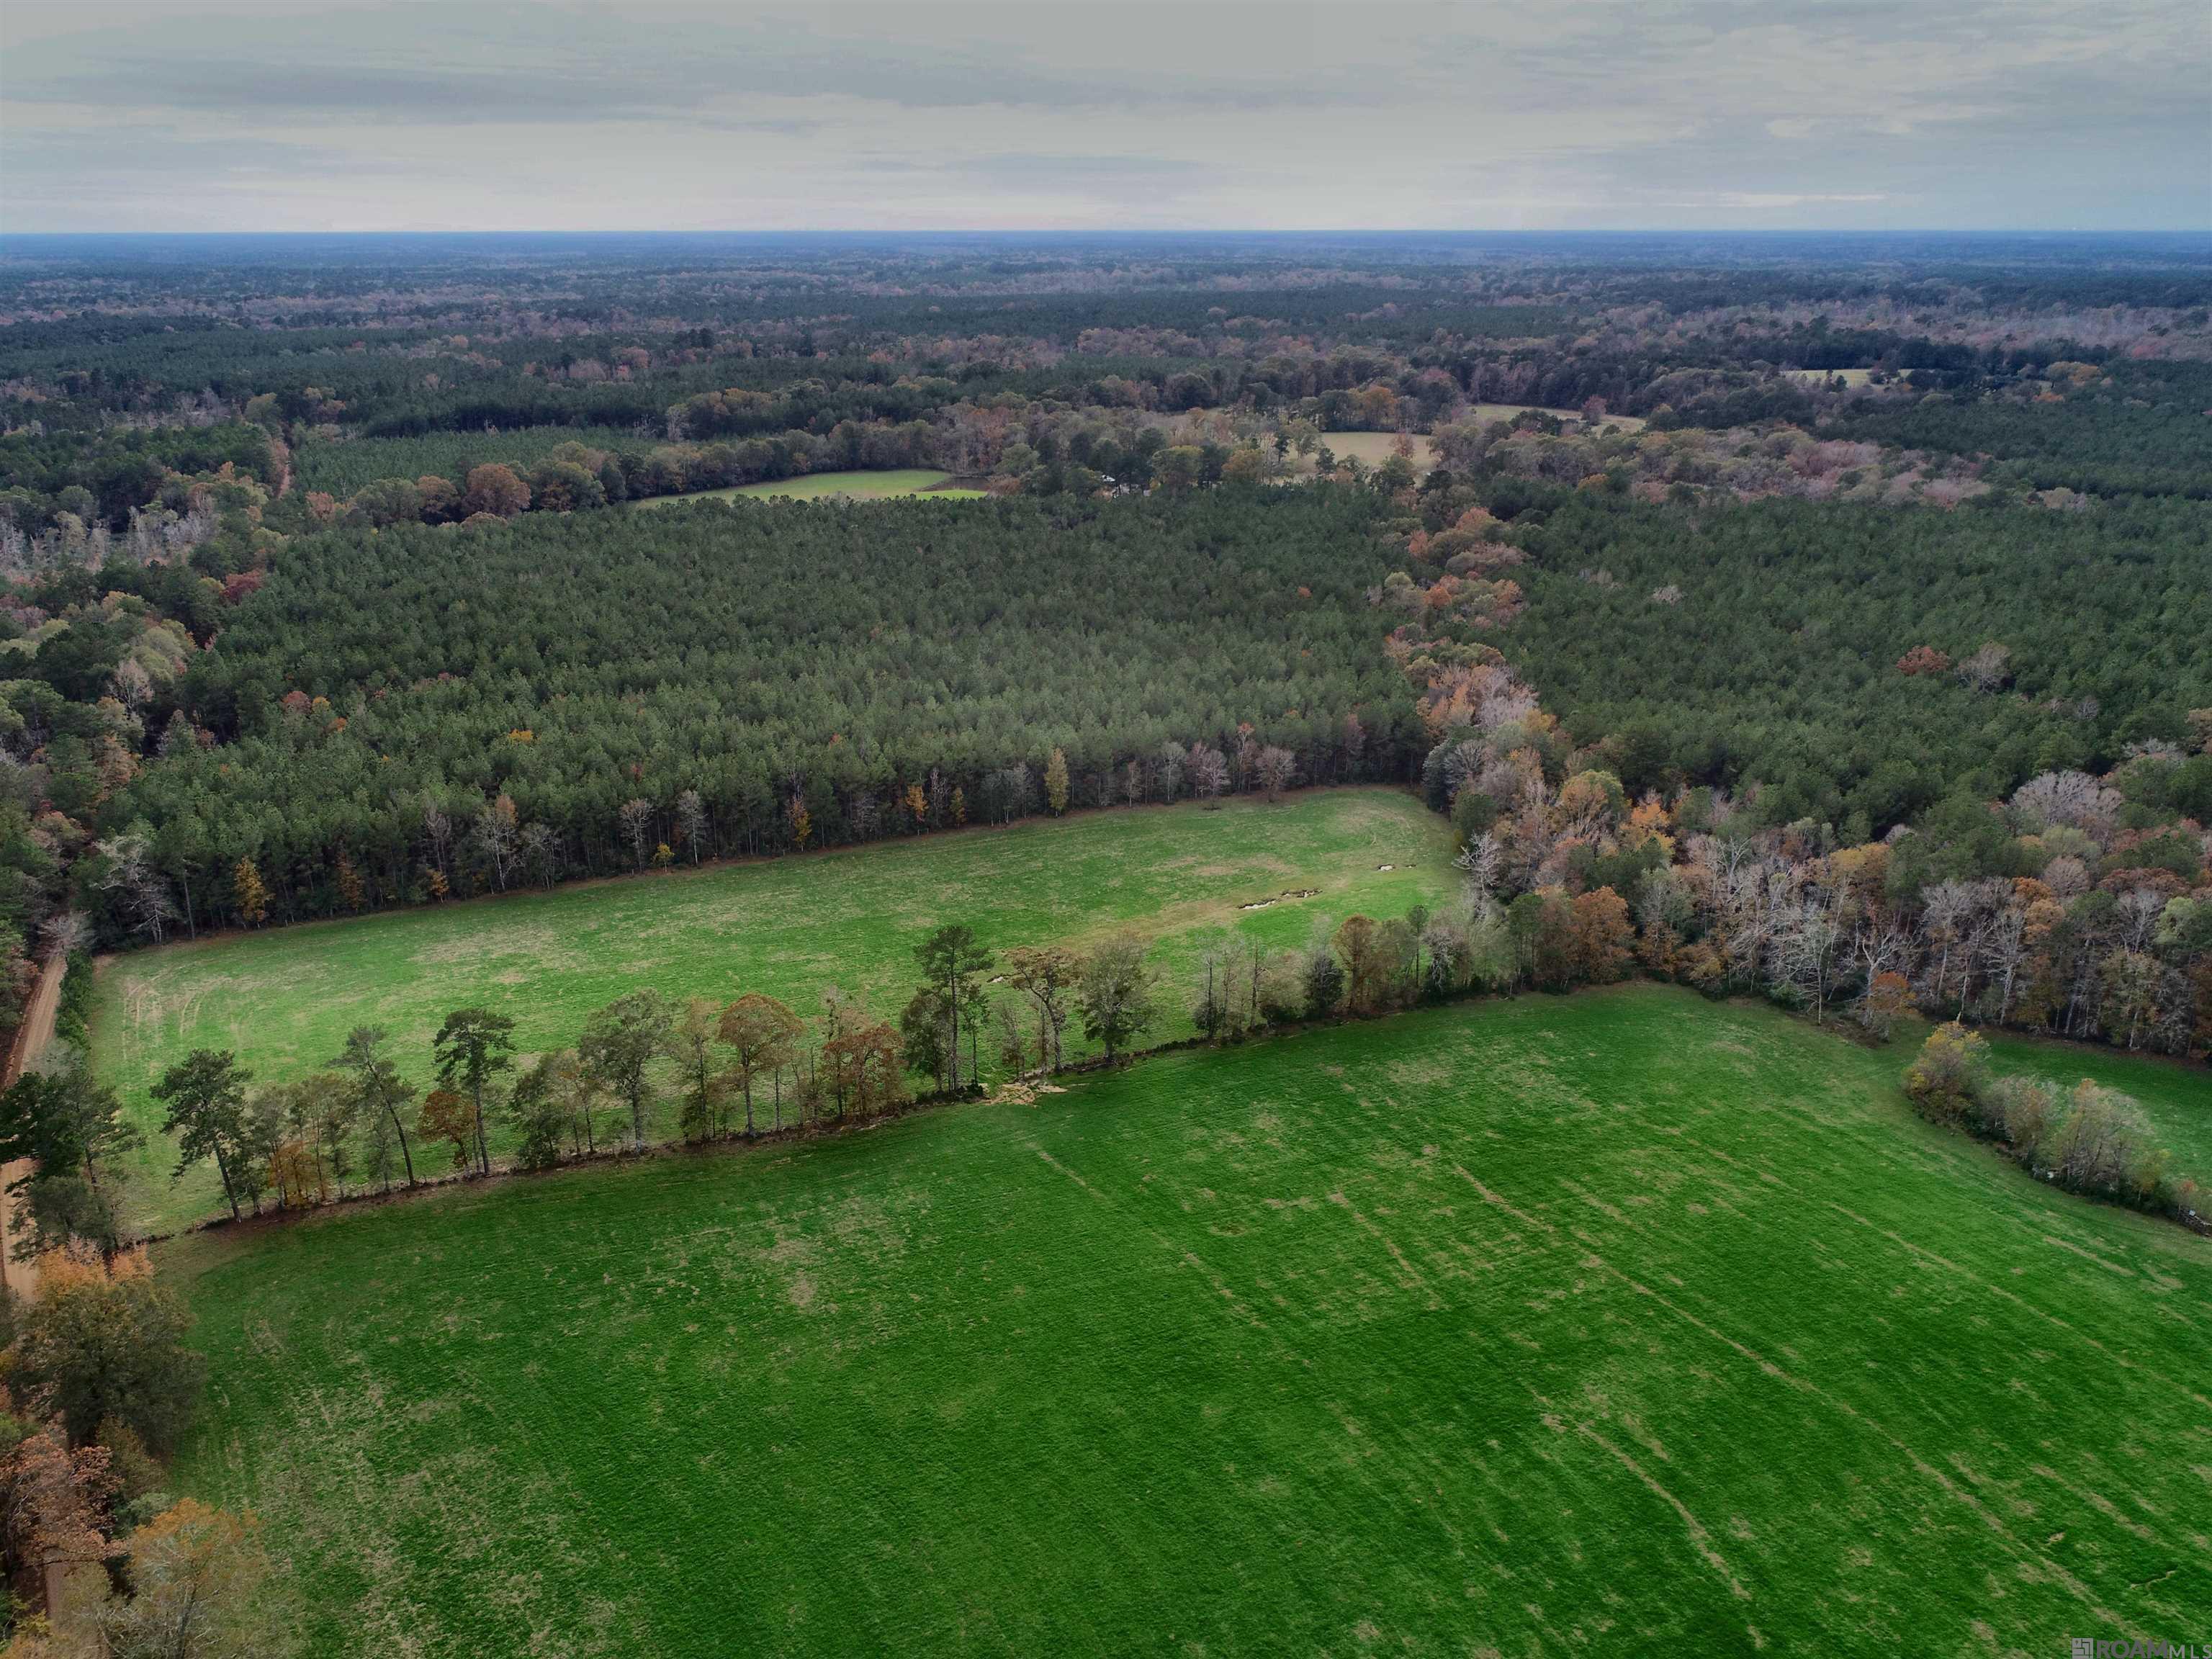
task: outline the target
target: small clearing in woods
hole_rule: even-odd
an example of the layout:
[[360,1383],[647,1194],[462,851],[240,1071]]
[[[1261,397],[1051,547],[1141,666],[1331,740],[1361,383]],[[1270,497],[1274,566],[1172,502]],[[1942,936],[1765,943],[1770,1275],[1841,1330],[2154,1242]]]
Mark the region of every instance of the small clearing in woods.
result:
[[629,504],[638,509],[652,509],[701,500],[787,498],[802,501],[823,499],[876,500],[916,495],[936,499],[982,499],[985,491],[953,485],[949,473],[927,469],[890,469],[825,472],[739,486],[640,499]]

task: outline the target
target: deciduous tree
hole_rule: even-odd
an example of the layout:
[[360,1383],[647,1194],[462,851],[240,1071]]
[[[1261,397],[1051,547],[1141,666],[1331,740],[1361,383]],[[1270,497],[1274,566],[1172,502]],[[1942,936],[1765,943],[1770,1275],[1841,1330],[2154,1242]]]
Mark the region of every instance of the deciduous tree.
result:
[[805,1026],[799,1017],[783,1002],[760,994],[746,994],[724,1008],[718,1026],[718,1040],[733,1051],[733,1072],[744,1100],[746,1135],[755,1133],[755,1086],[763,1074],[777,1078],[776,1127],[780,1129],[781,1073],[795,1060]]
[[1143,939],[1125,933],[1102,942],[1084,958],[1079,988],[1079,1004],[1086,1037],[1103,1046],[1108,1060],[1112,1061],[1128,1043],[1151,1028],[1158,1014],[1152,998],[1155,975],[1148,963]]

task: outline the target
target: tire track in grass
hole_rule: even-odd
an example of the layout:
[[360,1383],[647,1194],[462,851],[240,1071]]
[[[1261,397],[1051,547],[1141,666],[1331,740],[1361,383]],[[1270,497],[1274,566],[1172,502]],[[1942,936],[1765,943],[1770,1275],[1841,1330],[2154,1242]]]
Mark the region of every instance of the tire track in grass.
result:
[[2087,1346],[2120,1368],[2152,1377],[2212,1413],[2212,1399],[2157,1368],[2146,1368],[2057,1316],[2039,1307],[2003,1286],[1990,1282],[1968,1267],[1951,1261],[1833,1201],[1826,1200],[1827,1207],[1899,1246],[1914,1258],[1936,1265],[2045,1322]]
[[[2109,1625],[2121,1622],[2119,1615],[2105,1607],[2092,1587],[2039,1550],[2022,1541],[1978,1496],[1960,1486],[1869,1414],[1806,1378],[1796,1376],[1686,1308],[1617,1268],[1595,1251],[1587,1236],[1576,1238],[1586,1248],[1581,1265],[1604,1273],[1756,1366],[1761,1372],[1823,1404],[1877,1436],[1925,1479],[1972,1512],[2018,1558],[2038,1567],[2088,1607],[2092,1617]],[[1453,1170],[1487,1202],[1526,1224],[1562,1240],[1572,1237],[1549,1222],[1517,1208],[1456,1164]],[[2169,1617],[2179,1617],[2179,1610],[2161,1603],[2152,1603],[2153,1610]]]

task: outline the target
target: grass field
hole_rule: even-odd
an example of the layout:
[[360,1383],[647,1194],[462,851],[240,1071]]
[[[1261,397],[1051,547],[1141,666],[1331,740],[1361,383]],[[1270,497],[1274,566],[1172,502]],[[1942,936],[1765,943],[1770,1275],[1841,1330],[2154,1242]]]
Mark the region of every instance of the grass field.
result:
[[2056,1654],[2069,1634],[2199,1636],[2212,1576],[2212,1245],[2173,1226],[2045,1190],[1984,1148],[1915,1120],[1894,1089],[1898,1053],[1867,1051],[1772,1012],[1638,987],[1441,1010],[1218,1051],[1166,1055],[1037,1100],[951,1108],[823,1142],[588,1170],[162,1247],[161,1267],[189,1290],[212,1369],[203,1426],[176,1468],[182,1489],[259,1510],[321,1654],[1311,1653]]
[[[1315,927],[1357,911],[1395,915],[1450,890],[1449,828],[1411,795],[1380,789],[1308,791],[1273,805],[1247,796],[1210,811],[1194,805],[1087,813],[786,860],[716,866],[211,939],[117,957],[102,966],[92,1024],[97,1064],[150,1131],[160,1118],[146,1091],[164,1068],[196,1047],[230,1048],[263,1082],[282,1081],[329,1061],[355,1025],[386,1026],[410,1077],[428,1082],[431,1038],[448,1011],[475,1003],[513,1014],[529,1051],[570,1044],[590,1011],[640,986],[725,1000],[754,989],[782,998],[809,1016],[833,983],[894,1018],[916,981],[911,948],[936,924],[967,921],[988,946],[1077,941],[1127,925],[1160,939],[1170,1036],[1187,1030],[1188,970],[1208,941],[1234,935],[1275,946],[1303,945]],[[143,1225],[167,1229],[210,1212],[220,1200],[211,1167],[170,1184],[173,1152],[156,1134],[132,1168],[132,1214]]]
[[1847,387],[1856,389],[1869,384],[1872,370],[1864,367],[1835,370],[1820,370],[1790,368],[1780,371],[1786,376],[1806,383],[1826,386],[1840,377]]
[[937,499],[984,499],[986,491],[948,486],[951,474],[925,469],[890,469],[886,470],[830,471],[749,485],[641,499],[630,505],[645,509],[700,500],[781,497],[800,500],[830,498],[873,500],[921,495]]
[[[1355,457],[1370,467],[1382,465],[1395,452],[1398,434],[1391,432],[1330,431],[1321,434],[1321,441],[1340,460]],[[1532,406],[1490,404],[1468,405],[1468,418],[1486,422],[1509,421]],[[1424,434],[1413,434],[1413,461],[1418,469],[1434,465],[1434,455],[1431,440]],[[1646,422],[1640,417],[1609,415],[1600,427],[1610,425],[1629,433],[1642,431]],[[1580,420],[1579,410],[1545,410],[1541,411],[1564,419]],[[1313,471],[1313,458],[1307,458],[1298,464],[1307,471]]]

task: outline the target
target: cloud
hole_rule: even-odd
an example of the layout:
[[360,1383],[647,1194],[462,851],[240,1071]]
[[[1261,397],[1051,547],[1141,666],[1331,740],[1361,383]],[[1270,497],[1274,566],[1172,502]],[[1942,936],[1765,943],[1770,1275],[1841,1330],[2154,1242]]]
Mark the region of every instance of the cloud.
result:
[[1135,3],[705,5],[238,1],[216,4],[17,0],[0,11],[0,224],[8,228],[284,228],[307,222],[385,228],[1202,228],[1686,225],[2212,226],[2212,43],[2197,0],[1970,0],[1740,5],[1732,0],[1557,0],[1552,4]]

